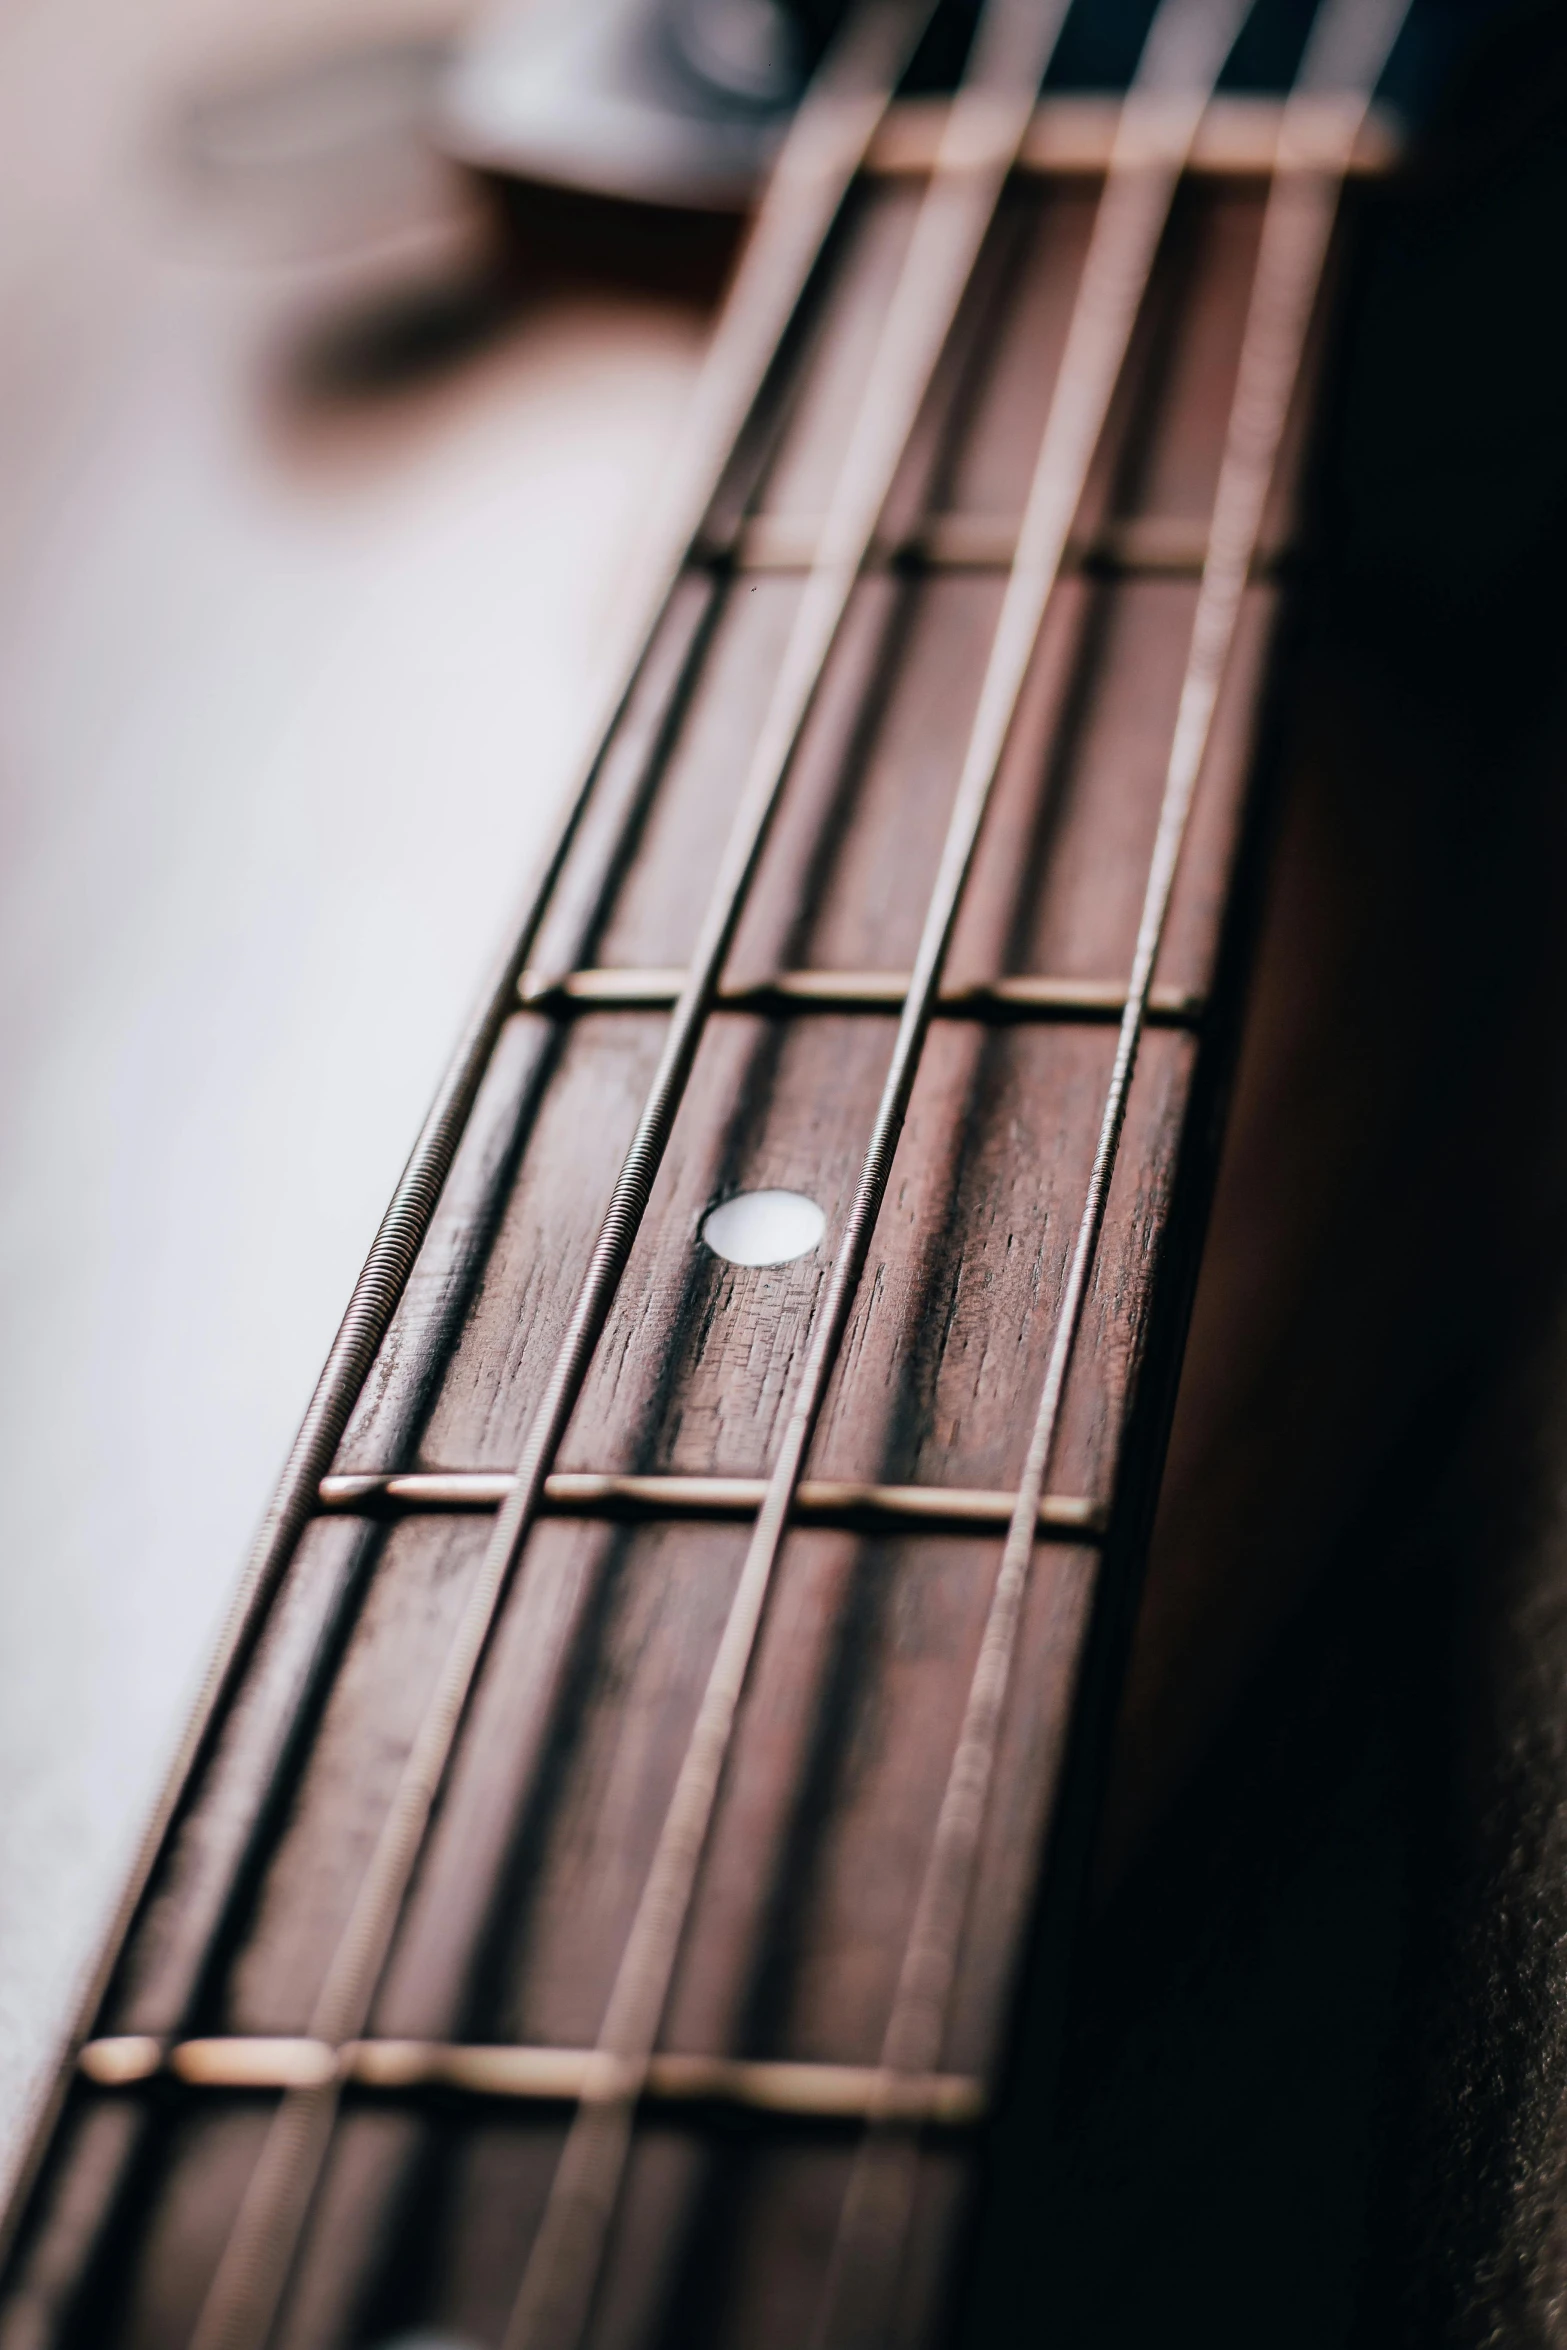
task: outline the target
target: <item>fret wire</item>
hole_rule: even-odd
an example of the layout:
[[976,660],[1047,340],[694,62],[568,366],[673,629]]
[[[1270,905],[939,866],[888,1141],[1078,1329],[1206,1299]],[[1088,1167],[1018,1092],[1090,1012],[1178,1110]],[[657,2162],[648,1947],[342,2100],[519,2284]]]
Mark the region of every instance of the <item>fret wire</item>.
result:
[[[619,717],[652,633],[686,561],[848,190],[936,0],[862,0],[836,37],[784,140],[691,402],[680,451],[665,474],[673,489],[648,538],[652,553],[635,567],[647,603],[631,607],[634,655],[618,673],[591,741],[602,745]],[[226,1645],[138,1876],[145,1882],[183,1779],[252,1623],[292,1548],[417,1253],[514,984],[589,800],[600,754],[596,746],[586,777],[570,802],[504,969],[442,1091],[358,1287],[263,1532]],[[190,2350],[262,2350],[284,2288],[333,2122],[330,2090],[286,2101],[266,2141],[197,2322]],[[331,1967],[318,2024],[338,2041],[350,2037],[354,2012],[368,2005],[461,1709],[526,1523],[526,1507],[514,1510],[503,1561],[499,1524],[487,1592],[461,1630],[444,1685],[371,1864],[372,1879]]]
[[[803,1522],[852,1523],[869,1520],[894,1529],[1005,1530],[1016,1503],[1012,1490],[806,1479],[795,1489],[795,1516]],[[753,1517],[766,1499],[766,1478],[553,1471],[545,1482],[540,1506],[555,1513],[606,1514],[621,1511],[662,1516]],[[356,1512],[384,1507],[408,1511],[498,1509],[509,1497],[516,1481],[510,1472],[435,1471],[337,1474],[321,1480],[318,1503],[325,1512]],[[1039,1506],[1040,1532],[1077,1540],[1096,1540],[1101,1530],[1101,1511],[1089,1497],[1047,1494]]]
[[1313,24],[1298,86],[1306,103],[1289,105],[1280,138],[1281,167],[1266,208],[1216,499],[1212,535],[1168,764],[1158,832],[1147,881],[1134,974],[1102,1117],[1100,1135],[1014,1514],[884,2038],[881,2074],[889,2089],[888,2113],[874,2113],[852,2170],[812,2343],[814,2350],[857,2350],[902,2254],[912,2213],[918,2141],[891,2109],[892,2084],[940,2060],[1036,1538],[1036,1510],[1052,1461],[1062,1404],[1117,1153],[1137,1046],[1185,829],[1241,610],[1337,213],[1342,184],[1375,84],[1408,8],[1408,0],[1327,0]]
[[[1106,168],[1117,128],[1120,107],[1112,96],[1045,96],[1036,108],[1015,167],[1020,175],[1097,176]],[[1278,152],[1284,99],[1221,93],[1215,97],[1194,140],[1187,167],[1188,176],[1268,177],[1295,166]],[[945,119],[946,103],[940,96],[901,100],[890,108],[867,154],[865,170],[872,178],[921,174],[929,168]],[[1396,120],[1374,108],[1367,110],[1345,173],[1366,177],[1386,174],[1398,160],[1401,142]]]
[[[120,2035],[88,2041],[76,2060],[81,2077],[98,2089],[125,2090],[166,2078],[194,2091],[288,2091],[334,2083],[398,2095],[429,2091],[483,2099],[586,2103],[615,2092],[614,2064],[595,2049],[519,2044],[492,2045],[400,2039],[364,2039],[340,2047],[306,2036],[235,2035],[173,2042],[146,2035]],[[652,2103],[725,2105],[793,2120],[862,2122],[885,2091],[877,2066],[664,2053],[652,2058],[639,2094]],[[899,2087],[903,2119],[924,2126],[971,2129],[984,2117],[984,2084],[970,2075],[934,2074],[903,2079]]]
[[[1072,535],[1064,552],[1062,568],[1115,576],[1200,577],[1207,548],[1207,520],[1155,515],[1102,521],[1090,536]],[[1021,517],[950,509],[925,515],[900,538],[874,540],[867,560],[871,565],[916,572],[955,570],[1007,572],[1014,561]],[[745,573],[792,574],[808,570],[822,526],[818,515],[762,512],[746,520],[731,543],[712,542],[700,550],[713,567]],[[1290,552],[1284,545],[1260,549],[1256,570],[1279,568]]]
[[[504,2350],[574,2350],[586,2325],[631,2143],[636,2087],[652,2055],[690,1907],[749,1665],[801,1472],[865,1263],[977,841],[1044,617],[1124,364],[1186,154],[1249,0],[1163,0],[1124,108],[1125,142],[1113,154],[1074,302],[1011,573],[991,648],[909,986],[856,1193],[812,1330],[766,1494],[606,2009],[598,2046],[625,2066],[626,2094],[579,2110],[567,2139],[504,2341]],[[1036,1530],[1042,1485],[1030,1501],[1029,1532]]]
[[[989,1021],[1118,1021],[1124,1009],[1127,990],[1121,982],[1015,975],[942,989],[931,1006],[932,1017]],[[912,986],[912,972],[803,970],[787,971],[756,982],[723,982],[715,992],[714,1009],[768,1013],[805,1011],[887,1013],[900,1012]],[[516,987],[523,1007],[553,1014],[662,1008],[678,1000],[687,976],[681,968],[600,967],[569,972],[559,977],[524,970]],[[1201,1020],[1203,998],[1189,988],[1165,987],[1152,990],[1148,1017],[1158,1024],[1193,1027]]]

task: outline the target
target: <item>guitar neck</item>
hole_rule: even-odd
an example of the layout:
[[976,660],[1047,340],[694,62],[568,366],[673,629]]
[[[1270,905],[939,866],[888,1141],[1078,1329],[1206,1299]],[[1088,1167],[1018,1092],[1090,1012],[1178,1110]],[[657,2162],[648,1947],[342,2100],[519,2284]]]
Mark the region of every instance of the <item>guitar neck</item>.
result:
[[[1280,148],[1281,107],[1239,99],[1208,111],[1179,179],[1025,659],[947,935],[930,961],[931,906],[1041,507],[1039,463],[1107,194],[1138,177],[1113,106],[1053,101],[1026,123],[865,548],[834,555],[865,382],[946,150],[941,106],[894,108],[873,131],[757,378],[551,872],[383,1233],[40,2150],[0,2301],[0,2345],[324,2349],[426,2329],[460,2344],[919,2342],[948,2323],[978,2225],[1005,2262],[1026,2238],[981,2188],[987,2156],[1027,2139],[1115,1672],[1147,1533],[1210,1181],[1251,908],[1258,738],[1328,308],[1318,252],[1289,281],[1311,336],[1271,350],[1288,414],[1280,445],[1239,481],[1232,412],[1262,269],[1282,288],[1278,190],[1296,187],[1324,236],[1344,173],[1374,175],[1391,151],[1374,117],[1337,150]],[[852,581],[715,954],[736,804],[822,580],[845,560]],[[910,1081],[877,1166],[878,1106],[905,1047]],[[635,1156],[684,1032],[657,1147]],[[1240,566],[1222,643],[1211,614],[1225,564]],[[1217,702],[1190,738],[1204,643]],[[646,1172],[629,1226],[613,1225],[629,1164]],[[821,1351],[819,1406],[800,1419],[813,1345]]]

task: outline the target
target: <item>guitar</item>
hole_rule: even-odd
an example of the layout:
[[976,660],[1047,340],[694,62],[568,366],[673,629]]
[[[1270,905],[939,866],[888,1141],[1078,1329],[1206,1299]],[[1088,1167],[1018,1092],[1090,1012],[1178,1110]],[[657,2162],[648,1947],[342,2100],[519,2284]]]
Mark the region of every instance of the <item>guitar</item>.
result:
[[657,544],[651,627],[617,683],[594,767],[408,1167],[308,1416],[17,2214],[0,2341],[200,2345],[388,2341],[421,2326],[457,2343],[912,2341],[995,2325],[1029,2259],[1031,2164],[1114,1691],[1155,1499],[1241,1001],[1260,841],[1257,749],[1344,194],[1392,160],[1372,99],[1403,19],[1392,0],[1324,0],[1285,103],[1215,92],[1247,16],[1238,0],[1163,0],[1118,105],[1038,98],[1066,12],[989,0],[951,102],[898,107],[922,11],[870,0],[832,45],[779,158],[723,322]]

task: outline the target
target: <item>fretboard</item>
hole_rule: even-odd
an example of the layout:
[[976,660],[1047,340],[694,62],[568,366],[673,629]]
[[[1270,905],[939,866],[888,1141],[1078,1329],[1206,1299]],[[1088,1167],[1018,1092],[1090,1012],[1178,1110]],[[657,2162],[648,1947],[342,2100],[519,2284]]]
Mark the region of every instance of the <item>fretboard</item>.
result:
[[[418,2331],[472,2345],[914,2346],[955,2322],[993,2150],[1017,2144],[1058,1989],[1109,1700],[1155,1497],[1244,974],[1260,716],[1288,572],[1340,181],[1382,168],[1389,143],[1373,117],[1220,98],[1176,153],[1098,100],[1025,108],[955,305],[863,547],[845,539],[845,455],[880,429],[863,396],[900,300],[910,367],[926,330],[905,263],[935,186],[970,204],[940,105],[865,112],[858,159],[814,161],[821,222],[765,216],[712,414],[735,411],[653,626],[534,905],[423,1136],[333,1356],[40,2149],[0,2301],[3,2350],[328,2350]],[[1112,195],[1152,238],[1123,338],[1081,324]],[[746,866],[733,833],[814,598],[828,615]],[[763,1192],[793,1195],[782,1262],[733,1261],[713,1211]],[[1073,476],[1061,368],[1067,344],[1110,393]],[[1010,700],[996,683],[1009,627],[1022,647]],[[965,789],[976,839],[952,879]]]

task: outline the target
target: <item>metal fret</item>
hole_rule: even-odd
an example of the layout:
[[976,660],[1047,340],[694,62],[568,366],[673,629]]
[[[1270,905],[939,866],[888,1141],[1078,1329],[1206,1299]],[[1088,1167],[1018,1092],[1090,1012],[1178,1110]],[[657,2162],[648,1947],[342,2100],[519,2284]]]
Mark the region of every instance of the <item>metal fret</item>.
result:
[[[597,2050],[519,2045],[490,2046],[393,2039],[362,2039],[339,2048],[308,2036],[196,2038],[168,2045],[149,2035],[124,2035],[90,2041],[76,2060],[82,2077],[98,2088],[129,2089],[163,2077],[195,2091],[304,2092],[330,2084],[401,2095],[421,2092],[488,2100],[588,2104],[621,2094],[614,2065]],[[985,2117],[985,2085],[968,2075],[942,2074],[885,2082],[876,2067],[661,2054],[653,2056],[637,2086],[641,2101],[657,2105],[717,2105],[794,2121],[861,2123],[891,2097],[905,2126],[971,2130]]]
[[[1287,422],[1349,158],[1409,0],[1328,0],[1313,25],[1300,75],[1301,100],[1287,106],[1280,144],[1290,164],[1274,181],[1264,220],[1204,570],[1146,887],[1133,973],[1095,1155],[1016,1505],[883,2041],[883,2074],[919,2077],[940,2057],[1036,1543],[1036,1513],[1052,1464],[1066,1387],[1122,1132],[1130,1085],[1176,870]],[[916,2196],[917,2142],[891,2114],[873,2116],[852,2170],[811,2350],[857,2350],[878,2316],[903,2254]]]
[[[931,1009],[935,1017],[993,1022],[1026,1020],[1118,1022],[1126,1002],[1126,987],[1119,982],[1019,975],[943,988]],[[764,981],[721,984],[715,994],[715,1008],[758,1012],[900,1012],[910,991],[912,974],[905,972],[837,972],[808,970],[784,971]],[[517,994],[525,1008],[553,1013],[665,1008],[679,998],[687,973],[673,969],[600,968],[575,971],[557,977],[526,970],[518,977]],[[1201,1021],[1203,999],[1191,990],[1167,987],[1153,990],[1149,1016],[1162,1026],[1195,1027]]]
[[[1200,577],[1207,551],[1207,521],[1178,516],[1149,516],[1107,521],[1090,538],[1070,537],[1061,562],[1063,571],[1087,570],[1113,576]],[[873,541],[867,566],[923,571],[1008,571],[1014,562],[1022,517],[953,511],[929,515],[903,539]],[[760,512],[743,520],[733,544],[703,548],[710,560],[748,574],[793,573],[810,569],[823,524],[818,516]],[[1253,573],[1266,574],[1287,558],[1286,546],[1262,544]]]
[[[1190,148],[1185,170],[1193,176],[1256,176],[1271,179],[1276,173],[1300,168],[1298,144],[1281,147],[1284,100],[1221,94],[1213,98]],[[1091,96],[1046,97],[1037,106],[1013,168],[1028,175],[1095,176],[1107,168],[1117,135],[1121,106],[1115,98]],[[932,97],[901,100],[889,109],[867,153],[865,170],[875,177],[919,176],[931,168],[946,119],[947,100]],[[1345,167],[1345,177],[1381,177],[1395,166],[1402,150],[1398,127],[1393,118],[1373,108],[1366,112]]]
[[[887,1484],[806,1478],[796,1488],[793,1513],[800,1522],[940,1531],[996,1531],[1011,1522],[1016,1496],[1009,1490]],[[558,1514],[624,1514],[666,1517],[754,1517],[768,1492],[766,1479],[556,1471],[544,1481],[543,1509]],[[504,1506],[516,1484],[510,1473],[443,1471],[332,1475],[321,1480],[318,1497],[324,1510],[489,1510]],[[1091,1499],[1073,1495],[1046,1495],[1039,1504],[1040,1532],[1075,1539],[1096,1539],[1102,1532],[1102,1513]]]

